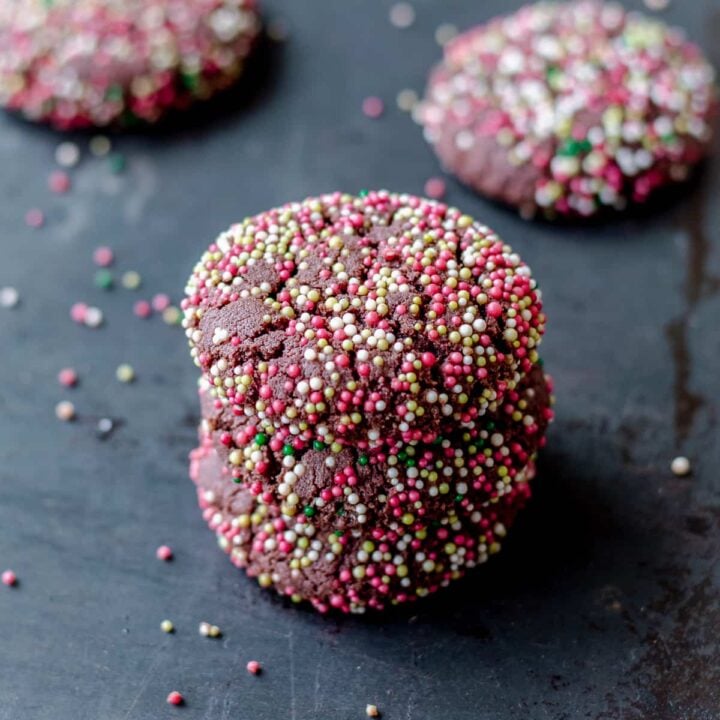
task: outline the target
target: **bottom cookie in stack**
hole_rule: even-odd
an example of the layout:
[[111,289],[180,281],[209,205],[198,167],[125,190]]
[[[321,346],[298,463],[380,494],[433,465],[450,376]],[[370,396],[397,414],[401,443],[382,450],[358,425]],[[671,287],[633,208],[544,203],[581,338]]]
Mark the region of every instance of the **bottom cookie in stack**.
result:
[[211,398],[206,386],[200,390],[203,419],[199,430],[200,446],[191,453],[191,478],[195,483],[204,517],[234,564],[242,568],[263,587],[272,587],[295,602],[308,601],[321,613],[332,609],[356,613],[417,600],[445,586],[498,551],[509,527],[530,496],[537,452],[544,444],[546,427],[552,418],[551,380],[536,365],[517,387],[466,429],[451,428],[434,443],[408,445],[392,440],[370,451],[318,442],[285,444],[257,430],[251,417],[237,415]]

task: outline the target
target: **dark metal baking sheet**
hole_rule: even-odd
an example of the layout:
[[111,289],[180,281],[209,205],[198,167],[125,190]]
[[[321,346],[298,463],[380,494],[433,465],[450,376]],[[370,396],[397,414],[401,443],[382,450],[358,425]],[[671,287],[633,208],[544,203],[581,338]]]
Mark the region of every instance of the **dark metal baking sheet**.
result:
[[[284,605],[234,570],[201,520],[185,467],[197,420],[194,368],[188,359],[181,331],[132,316],[132,301],[163,290],[179,296],[194,260],[218,231],[247,214],[322,191],[379,187],[416,192],[439,170],[419,131],[393,104],[400,88],[421,88],[426,68],[440,55],[432,34],[441,21],[466,26],[520,5],[515,1],[414,0],[417,23],[403,32],[389,25],[387,0],[266,0],[267,14],[288,23],[290,41],[264,58],[263,87],[246,109],[226,107],[167,132],[118,138],[115,145],[129,160],[125,174],[113,177],[104,162],[87,158],[74,173],[74,189],[67,198],[51,195],[46,181],[58,135],[5,117],[0,118],[0,284],[17,286],[23,301],[15,311],[0,310],[0,569],[13,566],[22,580],[16,591],[0,588],[0,718],[4,720],[155,720],[162,718],[286,720],[363,718],[366,703],[376,703],[387,720],[613,719],[708,720],[720,717],[720,567],[720,446],[716,424],[719,390],[720,165],[713,159],[697,181],[649,212],[590,227],[531,224],[449,182],[448,200],[490,224],[530,262],[543,288],[550,323],[542,354],[557,383],[557,419],[542,461],[536,496],[502,554],[459,586],[406,612],[378,618],[325,618]],[[683,26],[719,63],[720,5],[717,0],[675,0],[663,16]],[[144,277],[143,290],[103,292],[92,286],[92,248],[112,244],[121,269],[138,269]],[[103,307],[107,326],[96,331],[75,326],[67,310],[78,299]],[[58,423],[52,409],[62,397],[72,397],[80,417],[75,424]],[[82,383],[72,394],[59,388],[55,373],[70,364],[81,372]],[[361,101],[370,94],[384,98],[388,111],[376,122],[362,116]],[[673,478],[668,463],[680,451],[692,458],[694,473],[687,479]],[[47,211],[46,228],[27,229],[23,213],[35,205]],[[211,642],[196,633],[201,619],[220,625],[225,638]],[[120,362],[133,364],[137,383],[123,387],[113,377]],[[94,424],[105,415],[119,422],[111,438],[98,440]],[[155,546],[171,543],[177,558],[167,565],[154,560]],[[175,688],[186,694],[186,708],[169,708],[164,697]],[[250,678],[243,666],[253,657],[264,663],[264,675]],[[161,634],[158,623],[167,616],[178,628],[174,636]]]

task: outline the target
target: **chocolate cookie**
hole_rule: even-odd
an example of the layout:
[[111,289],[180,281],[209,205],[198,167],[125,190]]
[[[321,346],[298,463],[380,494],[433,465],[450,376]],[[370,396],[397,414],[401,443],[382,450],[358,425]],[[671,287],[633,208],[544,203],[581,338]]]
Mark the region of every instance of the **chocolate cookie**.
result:
[[382,447],[365,451],[350,445],[334,448],[319,443],[297,446],[259,432],[253,417],[235,415],[229,407],[213,403],[206,389],[201,393],[205,417],[200,430],[200,447],[191,454],[191,474],[205,518],[232,561],[265,587],[272,587],[295,601],[308,600],[322,613],[332,608],[347,612],[358,612],[416,600],[448,584],[495,553],[518,511],[529,498],[536,451],[544,444],[544,432],[551,417],[550,385],[538,365],[487,414],[462,430],[449,426],[446,433],[428,444],[388,440]]
[[183,308],[192,355],[213,388],[214,395],[240,415],[253,418],[258,431],[291,443],[355,444],[360,450],[380,445],[389,434],[406,442],[432,442],[450,425],[467,428],[521,379],[537,359],[537,346],[544,328],[540,294],[526,264],[490,230],[454,208],[412,196],[372,191],[359,197],[339,193],[284,206],[247,219],[221,235],[203,256],[190,279]]
[[0,104],[32,120],[49,123],[61,129],[158,121],[168,110],[182,108],[196,100],[203,99],[228,86],[239,76],[261,27],[253,0],[52,0],[17,0],[0,3]]
[[414,600],[446,584],[499,549],[499,540],[528,496],[536,454],[551,416],[550,389],[538,363],[537,346],[545,329],[540,296],[527,265],[488,228],[444,204],[382,191],[352,196],[338,193],[289,205],[249,218],[225,232],[205,253],[189,280],[182,309],[192,355],[202,371],[200,447],[192,454],[191,471],[206,518],[234,563],[286,596],[311,602],[317,609],[353,612]]
[[686,178],[691,168],[705,156],[711,140],[711,122],[717,103],[713,69],[697,47],[687,41],[681,31],[610,2],[579,0],[572,2],[540,2],[461,34],[446,46],[443,63],[432,72],[425,98],[415,115],[445,168],[478,192],[517,207],[525,217],[590,217],[608,208],[618,209],[647,200],[656,189]]

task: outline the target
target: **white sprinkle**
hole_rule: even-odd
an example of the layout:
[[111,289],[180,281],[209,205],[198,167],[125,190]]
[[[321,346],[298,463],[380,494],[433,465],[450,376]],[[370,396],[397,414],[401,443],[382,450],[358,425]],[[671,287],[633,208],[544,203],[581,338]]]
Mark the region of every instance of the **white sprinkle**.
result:
[[80,151],[78,146],[72,142],[62,142],[57,147],[55,151],[55,159],[58,165],[64,168],[70,168],[75,166],[78,164],[80,157]]
[[375,718],[379,717],[380,713],[376,705],[368,704],[366,707],[366,714],[368,717]]
[[397,28],[402,29],[408,28],[415,22],[415,10],[411,4],[406,2],[399,2],[392,6],[390,10],[389,17],[391,24]]
[[8,287],[0,288],[0,306],[10,309],[16,307],[19,302],[19,292],[13,287]]
[[102,312],[99,308],[95,307],[88,307],[86,311],[84,321],[85,325],[91,328],[96,328],[100,326],[103,322],[104,317]]
[[66,401],[61,401],[56,405],[55,412],[58,419],[65,422],[72,421],[75,417],[75,408],[72,402]]
[[673,459],[671,463],[671,470],[673,474],[679,477],[687,476],[691,471],[691,465],[689,459],[683,456],[678,456]]

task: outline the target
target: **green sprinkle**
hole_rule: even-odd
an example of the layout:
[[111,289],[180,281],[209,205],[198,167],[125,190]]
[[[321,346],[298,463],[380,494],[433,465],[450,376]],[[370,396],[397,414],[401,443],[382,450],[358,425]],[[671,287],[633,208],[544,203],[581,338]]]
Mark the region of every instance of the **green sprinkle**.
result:
[[108,163],[110,170],[114,174],[120,174],[125,170],[126,166],[126,160],[125,156],[119,153],[113,153],[108,156]]
[[109,87],[106,92],[106,100],[113,102],[121,101],[123,98],[123,90],[121,85],[115,84]]
[[416,460],[412,458],[408,458],[406,462],[406,466],[409,467],[415,467],[416,465]]
[[366,455],[361,455],[358,460],[358,462],[361,466],[365,466],[367,465],[369,461],[369,457]]
[[455,501],[457,502],[461,502],[462,501],[464,496],[460,494],[457,494],[455,497]]
[[233,477],[233,482],[237,484],[239,484],[242,482],[242,478],[237,477]]
[[325,449],[327,445],[323,442],[318,440],[314,440],[316,441],[313,441],[313,449],[317,451],[321,451]]
[[96,272],[94,280],[95,285],[99,288],[105,290],[109,290],[113,287],[114,281],[113,275],[110,271],[105,269],[101,269]]
[[403,463],[407,461],[408,457],[408,455],[406,451],[403,450],[398,453],[398,459]]
[[589,152],[592,148],[592,144],[586,139],[583,140],[567,139],[558,151],[558,155],[564,156],[575,157],[583,153]]
[[263,446],[267,444],[268,440],[268,436],[264,433],[259,433],[255,436],[254,440],[255,444],[259,446]]
[[492,421],[490,421],[486,423],[486,426],[487,430],[494,430],[496,426],[494,422]]
[[367,196],[369,193],[370,192],[366,189],[361,189],[358,194],[360,198],[362,198],[367,197]]
[[309,518],[314,516],[316,511],[313,507],[309,506],[305,506],[304,510],[303,511],[305,516]]
[[337,537],[342,537],[343,533],[343,531],[341,530],[335,530],[333,534]]
[[294,449],[291,445],[287,444],[285,444],[282,449],[282,454],[285,456],[291,456],[295,454],[295,450]]

